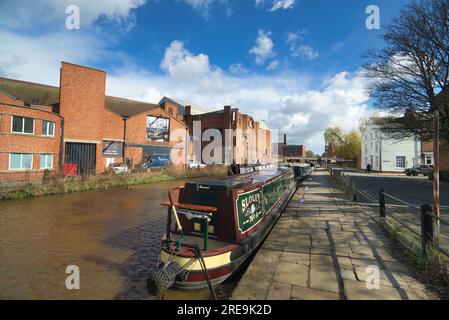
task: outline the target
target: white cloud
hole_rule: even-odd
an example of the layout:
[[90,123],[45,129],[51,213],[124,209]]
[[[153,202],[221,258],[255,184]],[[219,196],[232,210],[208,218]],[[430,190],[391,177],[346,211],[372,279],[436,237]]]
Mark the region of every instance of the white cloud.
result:
[[208,19],[210,16],[210,11],[211,5],[216,1],[214,0],[182,0],[186,3],[192,7],[201,14],[204,18]]
[[315,49],[310,46],[301,44],[301,45],[294,47],[291,51],[292,56],[298,57],[302,57],[311,60],[315,59],[319,57],[319,53]]
[[254,55],[256,64],[261,65],[266,61],[264,60],[274,57],[276,54],[274,50],[273,51],[274,46],[273,42],[270,37],[271,36],[271,32],[266,32],[262,30],[258,30],[258,36],[256,40],[256,46],[251,49],[250,53]]
[[[283,9],[284,10],[288,9],[292,9],[294,7],[296,0],[271,0],[271,6],[269,10],[271,12]],[[264,7],[266,3],[266,0],[255,0],[255,6],[258,7]]]
[[304,44],[300,44],[297,42],[304,40],[305,35],[309,33],[304,29],[297,32],[287,32],[287,36],[286,43],[289,45],[290,49],[289,48],[290,54],[294,57],[299,57],[311,60],[315,59],[319,57],[319,52],[310,46]]
[[237,63],[229,66],[229,71],[233,74],[239,75],[240,74],[247,74],[249,72],[241,63]]
[[295,4],[295,0],[274,0],[271,8],[270,11],[276,11],[280,9],[289,9],[293,8],[294,4]]
[[[67,15],[65,12],[66,7],[70,5],[76,5],[80,8],[81,28],[90,26],[93,22],[102,17],[117,23],[132,23],[132,10],[136,9],[144,4],[146,0],[111,0],[103,1],[81,0],[43,0],[39,1],[31,0],[23,0],[19,6],[16,0],[2,0],[0,3],[0,24],[8,28],[17,29],[22,29],[36,25],[37,22],[42,26],[49,26],[57,21],[65,21]],[[60,29],[64,28],[65,24],[60,24]]]
[[63,60],[81,64],[92,64],[109,55],[105,50],[103,43],[96,37],[81,33],[68,31],[59,33],[50,33],[42,35],[23,35],[7,31],[0,30],[0,38],[5,45],[0,50],[0,76],[10,77],[22,79],[25,78],[42,82],[48,84],[58,84],[60,63]]
[[200,77],[200,78],[220,75],[221,71],[219,68],[213,67],[209,64],[209,59],[207,55],[203,54],[194,55],[187,50],[181,41],[175,40],[166,48],[165,53],[160,65],[162,69],[168,73],[173,80],[180,81],[184,81],[193,77]]
[[226,17],[230,17],[234,12],[233,8],[232,8],[230,3],[229,0],[181,0],[183,1],[187,4],[189,5],[195,10],[201,14],[203,18],[208,19],[212,16],[210,12],[212,8],[212,6],[216,3],[217,3],[225,8],[224,12]]
[[271,71],[269,70],[274,70],[279,66],[279,62],[278,60],[274,60],[268,65],[267,70]]

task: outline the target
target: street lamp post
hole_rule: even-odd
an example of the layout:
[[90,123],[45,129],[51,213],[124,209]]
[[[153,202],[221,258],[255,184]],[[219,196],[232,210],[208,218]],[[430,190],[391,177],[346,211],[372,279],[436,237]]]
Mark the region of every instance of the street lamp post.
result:
[[437,244],[439,243],[440,221],[439,222],[440,217],[439,194],[439,110],[435,106],[434,110],[433,125],[433,138],[434,160],[433,182],[434,200],[434,214],[436,218],[435,225],[435,235],[434,240]]

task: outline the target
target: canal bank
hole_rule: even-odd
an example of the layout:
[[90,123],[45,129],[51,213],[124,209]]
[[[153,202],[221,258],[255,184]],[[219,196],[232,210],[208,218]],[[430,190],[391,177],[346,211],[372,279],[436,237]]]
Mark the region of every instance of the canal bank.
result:
[[[304,196],[295,196],[261,247],[232,294],[231,299],[311,299],[315,300],[328,299],[336,300],[343,299],[357,300],[374,299],[438,299],[437,295],[426,286],[413,268],[409,266],[395,250],[394,244],[385,232],[371,217],[367,209],[345,200],[343,194],[332,187],[329,175],[326,171],[315,171],[311,181],[307,182],[308,189]],[[366,279],[375,279],[367,285]],[[378,273],[378,278],[370,278]],[[376,281],[378,280],[379,286],[377,290]]]
[[20,199],[39,196],[96,190],[106,190],[114,188],[124,187],[154,183],[210,176],[223,176],[227,174],[227,168],[223,166],[209,166],[204,169],[195,169],[181,170],[173,168],[164,168],[156,171],[148,172],[137,172],[116,174],[111,173],[96,175],[69,177],[49,177],[42,180],[8,183],[0,183],[0,200],[9,200]]

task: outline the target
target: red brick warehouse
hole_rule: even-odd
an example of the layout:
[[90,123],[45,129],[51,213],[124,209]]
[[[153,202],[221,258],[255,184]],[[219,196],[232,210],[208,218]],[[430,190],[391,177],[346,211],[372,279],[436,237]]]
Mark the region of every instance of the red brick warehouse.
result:
[[[113,97],[105,96],[106,72],[69,63],[63,61],[60,72],[60,87],[56,87],[4,78],[0,78],[0,181],[41,178],[46,169],[59,174],[64,163],[78,165],[78,173],[103,173],[109,164],[126,162],[132,167],[138,166],[147,158],[155,154],[170,154],[174,147],[178,149],[180,154],[188,154],[186,145],[180,146],[180,136],[187,136],[187,129],[176,109],[165,110],[156,104]],[[155,121],[163,122],[167,132],[157,137],[148,134],[147,125]],[[174,129],[178,134],[174,135]]]

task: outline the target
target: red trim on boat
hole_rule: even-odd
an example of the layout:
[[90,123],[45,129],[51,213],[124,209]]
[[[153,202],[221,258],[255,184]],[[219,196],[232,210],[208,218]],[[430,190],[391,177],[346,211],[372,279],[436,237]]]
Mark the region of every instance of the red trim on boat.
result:
[[[212,270],[208,270],[209,276],[211,280],[217,279],[231,274],[234,270],[232,269],[230,264]],[[190,271],[187,277],[184,282],[185,283],[203,282],[206,281],[206,277],[203,271],[201,270],[196,270],[194,271]]]

